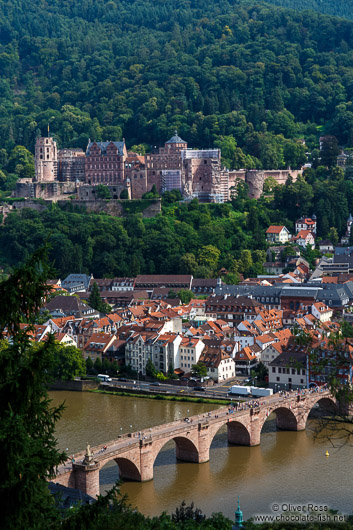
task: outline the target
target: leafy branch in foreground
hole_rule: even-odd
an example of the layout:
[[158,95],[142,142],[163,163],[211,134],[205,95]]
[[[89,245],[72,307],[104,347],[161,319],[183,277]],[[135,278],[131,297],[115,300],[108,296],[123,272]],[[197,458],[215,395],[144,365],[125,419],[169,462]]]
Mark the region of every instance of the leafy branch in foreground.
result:
[[30,338],[32,327],[29,325],[22,329],[21,323],[25,322],[32,323],[47,291],[46,281],[49,268],[45,248],[36,252],[24,266],[15,271],[11,277],[0,284],[0,331],[7,339],[0,343],[0,453],[5,456],[0,471],[0,491],[3,506],[1,513],[2,528],[48,528],[49,524],[56,519],[57,513],[48,490],[47,479],[54,476],[56,467],[65,460],[66,455],[56,449],[55,425],[64,407],[51,407],[47,392],[50,368],[53,360],[54,336],[49,336],[47,341],[39,346],[33,347]]
[[310,368],[310,379],[319,385],[326,385],[336,401],[336,406],[325,399],[321,405],[321,413],[316,422],[314,430],[316,438],[325,438],[335,447],[340,447],[348,443],[352,443],[353,431],[353,418],[350,411],[353,404],[352,373],[353,365],[353,351],[352,326],[343,322],[338,331],[327,336],[322,330],[318,330],[314,333],[297,332],[296,341],[307,354]]

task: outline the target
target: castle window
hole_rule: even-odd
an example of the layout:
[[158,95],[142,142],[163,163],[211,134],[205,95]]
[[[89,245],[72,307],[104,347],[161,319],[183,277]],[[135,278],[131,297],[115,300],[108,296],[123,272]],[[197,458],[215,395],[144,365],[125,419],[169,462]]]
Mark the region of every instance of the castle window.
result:
[[43,159],[43,155],[40,155],[40,159]]

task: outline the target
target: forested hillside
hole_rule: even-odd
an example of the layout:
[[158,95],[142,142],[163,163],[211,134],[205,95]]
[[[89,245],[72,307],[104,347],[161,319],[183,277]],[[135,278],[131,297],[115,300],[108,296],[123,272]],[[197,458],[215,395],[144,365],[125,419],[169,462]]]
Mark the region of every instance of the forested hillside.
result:
[[353,0],[267,0],[267,3],[274,4],[279,6],[303,11],[306,10],[313,10],[323,14],[326,14],[349,19],[353,18]]
[[[305,179],[301,177],[294,183],[276,187],[268,197],[264,196],[258,200],[248,198],[246,185],[240,183],[236,197],[229,204],[199,204],[196,199],[188,203],[179,202],[175,192],[164,193],[162,214],[154,218],[143,220],[139,214],[130,215],[123,219],[103,215],[94,215],[76,211],[63,211],[55,204],[49,209],[40,213],[27,209],[9,214],[4,225],[0,226],[0,265],[7,271],[21,262],[48,238],[52,245],[51,258],[59,276],[63,277],[70,272],[93,273],[95,277],[134,276],[141,273],[154,274],[192,274],[198,277],[214,277],[223,266],[231,273],[227,281],[237,281],[238,273],[251,276],[263,273],[262,265],[266,258],[265,232],[270,224],[284,224],[293,234],[295,220],[302,215],[317,215],[319,237],[330,237],[335,244],[345,232],[347,220],[353,200],[353,181],[345,178],[341,169],[326,170],[322,167],[315,170],[310,170]],[[304,255],[311,261],[314,257],[314,252],[310,250]]]
[[128,145],[145,143],[149,146],[163,143],[175,129],[193,146],[208,147],[216,144],[225,149],[231,144],[232,156],[225,160],[230,167],[298,167],[303,161],[303,147],[295,140],[304,137],[309,150],[317,145],[318,137],[325,132],[336,135],[340,144],[351,145],[353,137],[353,23],[349,21],[249,2],[216,0],[182,0],[176,3],[159,0],[110,1],[86,0],[52,0],[48,3],[29,0],[3,0],[0,4],[0,170],[25,176],[33,170],[8,161],[16,145],[23,145],[33,152],[36,134],[46,134],[48,122],[60,145],[86,147],[88,139],[126,139]]

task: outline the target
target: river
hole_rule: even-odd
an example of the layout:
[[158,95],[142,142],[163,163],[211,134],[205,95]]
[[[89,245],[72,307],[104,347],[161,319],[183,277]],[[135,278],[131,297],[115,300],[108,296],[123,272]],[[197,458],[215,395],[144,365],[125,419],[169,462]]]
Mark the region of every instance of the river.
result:
[[[127,495],[131,504],[147,515],[155,515],[165,511],[172,512],[184,499],[188,504],[192,502],[208,515],[220,511],[233,520],[236,500],[239,494],[245,520],[255,514],[272,514],[271,507],[274,503],[295,505],[311,503],[318,505],[324,504],[343,513],[352,514],[351,492],[353,483],[353,470],[350,465],[353,453],[353,448],[347,445],[339,450],[332,448],[328,442],[320,442],[314,439],[315,420],[310,420],[306,431],[298,432],[276,431],[274,419],[270,416],[264,426],[261,437],[261,445],[254,447],[228,446],[225,426],[212,442],[209,462],[201,465],[183,462],[176,463],[174,441],[166,444],[156,459],[154,471],[154,480],[146,483],[125,482],[120,490]],[[87,443],[93,446],[115,439],[121,433],[141,430],[182,417],[215,409],[214,405],[151,400],[90,393],[68,392],[49,392],[54,404],[65,402],[67,407],[57,426],[56,433],[60,449],[67,449],[70,454],[84,449]],[[100,473],[101,491],[105,491],[118,478],[118,469],[114,462],[105,466]],[[328,448],[330,457],[324,456]]]

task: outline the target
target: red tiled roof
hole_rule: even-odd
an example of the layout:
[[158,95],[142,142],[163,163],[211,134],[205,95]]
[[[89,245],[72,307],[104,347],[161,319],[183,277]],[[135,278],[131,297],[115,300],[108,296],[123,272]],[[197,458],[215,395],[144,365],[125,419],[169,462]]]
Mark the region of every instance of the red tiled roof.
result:
[[278,234],[286,227],[282,225],[282,226],[271,225],[267,230],[266,233]]

